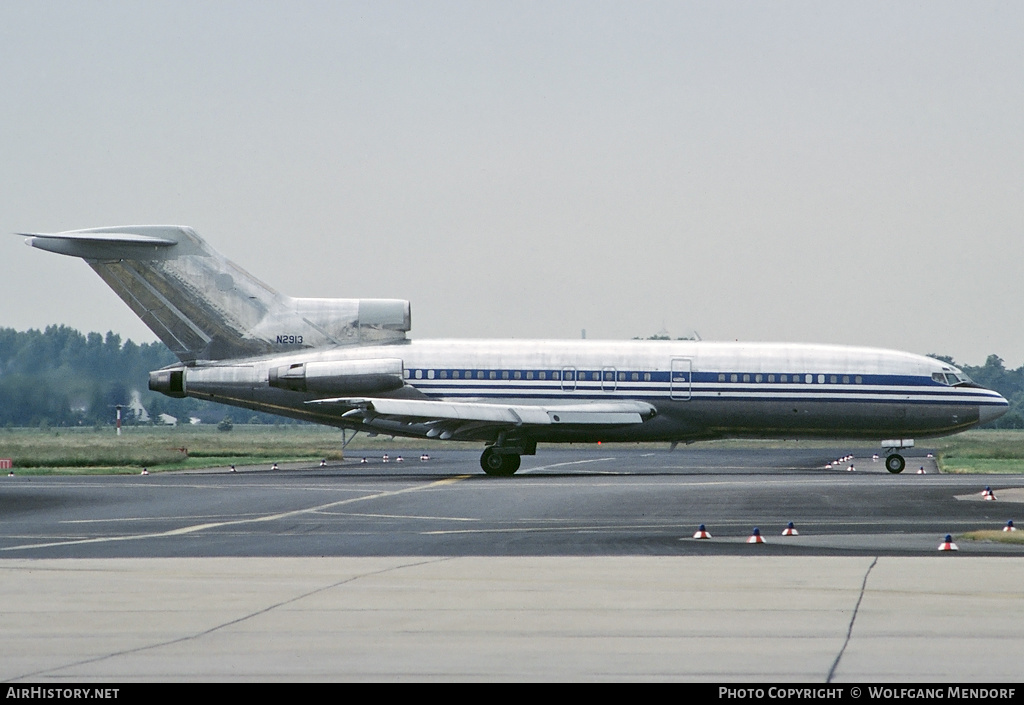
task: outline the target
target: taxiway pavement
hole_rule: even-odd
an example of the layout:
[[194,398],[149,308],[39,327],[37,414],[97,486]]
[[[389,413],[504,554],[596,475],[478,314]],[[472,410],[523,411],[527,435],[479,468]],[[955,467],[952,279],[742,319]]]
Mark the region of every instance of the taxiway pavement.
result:
[[[850,449],[855,458],[826,470],[834,451],[801,448],[774,450],[662,450],[609,446],[543,449],[512,478],[486,478],[473,451],[443,451],[422,462],[416,449],[389,451],[389,462],[360,452],[324,468],[306,465],[104,477],[1,477],[0,596],[0,681],[259,680],[609,680],[992,681],[1020,679],[1018,652],[1024,644],[1024,546],[959,541],[959,552],[938,553],[944,534],[1001,527],[1023,507],[1024,477],[940,475],[926,456],[908,458],[908,471],[892,477],[867,449]],[[760,528],[765,544],[746,543],[754,525]],[[714,538],[691,538],[702,522]],[[996,492],[996,502],[980,499],[986,484]],[[789,520],[800,536],[780,536]]]

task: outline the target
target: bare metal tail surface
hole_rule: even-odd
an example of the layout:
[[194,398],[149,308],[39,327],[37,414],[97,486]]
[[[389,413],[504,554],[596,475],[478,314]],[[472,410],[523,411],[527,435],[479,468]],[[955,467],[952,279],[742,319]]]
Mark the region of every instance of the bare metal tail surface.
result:
[[48,234],[26,234],[28,246],[84,259],[179,359],[186,363],[207,360],[235,359],[305,349],[347,345],[401,342],[410,328],[409,302],[400,300],[294,298],[282,295],[214,250],[191,227],[150,225],[109,227]]

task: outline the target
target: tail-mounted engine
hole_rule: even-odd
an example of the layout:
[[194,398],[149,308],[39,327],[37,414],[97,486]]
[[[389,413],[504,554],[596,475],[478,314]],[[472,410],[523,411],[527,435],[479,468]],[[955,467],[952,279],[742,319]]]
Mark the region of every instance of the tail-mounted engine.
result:
[[269,386],[293,391],[319,393],[342,396],[347,395],[361,395],[386,392],[400,388],[404,385],[403,374],[403,360],[397,359],[384,359],[299,363],[271,368],[269,375]]

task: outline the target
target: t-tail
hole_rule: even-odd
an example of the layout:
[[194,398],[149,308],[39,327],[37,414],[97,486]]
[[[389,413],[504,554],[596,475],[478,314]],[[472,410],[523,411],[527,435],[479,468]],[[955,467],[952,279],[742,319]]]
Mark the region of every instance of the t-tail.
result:
[[192,228],[179,226],[122,226],[44,234],[27,234],[26,245],[84,259],[183,363],[243,358],[304,349],[403,342],[410,327],[410,307],[408,301],[384,299],[328,299],[294,298],[279,293],[211,248]]

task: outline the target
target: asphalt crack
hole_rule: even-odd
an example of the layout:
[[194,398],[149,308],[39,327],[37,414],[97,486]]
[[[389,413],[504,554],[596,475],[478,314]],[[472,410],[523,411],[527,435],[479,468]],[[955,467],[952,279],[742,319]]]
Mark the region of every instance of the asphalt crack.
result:
[[859,609],[865,593],[867,584],[870,574],[878,561],[878,555],[874,559],[864,575],[858,599],[852,614],[844,642],[829,671],[826,681],[828,683],[832,682],[839,664],[851,639],[852,633]]

